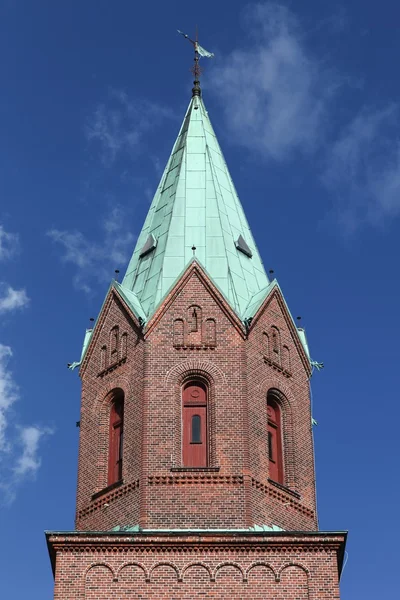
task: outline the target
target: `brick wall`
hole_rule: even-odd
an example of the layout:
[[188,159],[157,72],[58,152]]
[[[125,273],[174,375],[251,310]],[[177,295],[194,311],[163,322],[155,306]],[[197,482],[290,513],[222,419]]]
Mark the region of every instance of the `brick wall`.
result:
[[344,534],[325,534],[308,536],[285,534],[278,537],[271,534],[245,536],[241,535],[175,536],[145,535],[85,536],[49,534],[49,544],[55,565],[55,600],[100,600],[141,598],[145,600],[163,599],[226,598],[235,600],[256,599],[287,600],[291,598],[298,600],[339,600],[338,571],[341,567],[344,544]]
[[[105,304],[82,368],[82,406],[76,527],[83,530],[108,530],[118,525],[139,525],[149,528],[242,528],[255,524],[276,525],[288,530],[315,530],[317,526],[315,501],[313,451],[307,365],[279,292],[274,292],[253,322],[248,333],[216,289],[195,263],[188,270],[142,332],[136,320],[115,292],[111,292]],[[189,377],[199,377],[207,384],[209,395],[209,468],[196,470],[183,469],[181,458],[181,385]],[[122,388],[125,394],[123,481],[119,487],[101,493],[107,485],[108,425],[109,393],[115,388]],[[268,480],[268,462],[266,397],[269,389],[274,389],[282,409],[285,486],[280,486]],[[120,355],[117,362],[105,367],[102,347],[110,348],[110,333],[116,325],[120,334],[128,333],[126,358]],[[191,331],[190,319],[195,305],[199,322],[197,331]],[[272,346],[272,326],[279,337],[279,353]]]

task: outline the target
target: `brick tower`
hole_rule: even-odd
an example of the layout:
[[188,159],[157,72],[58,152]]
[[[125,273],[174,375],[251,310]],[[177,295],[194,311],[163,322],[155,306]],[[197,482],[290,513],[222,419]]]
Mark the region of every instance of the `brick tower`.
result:
[[79,369],[82,385],[76,531],[46,533],[54,572],[56,600],[194,599],[198,598],[302,600],[339,599],[338,583],[345,543],[344,532],[318,532],[309,385],[311,363],[304,331],[295,325],[277,281],[268,279],[196,82],[187,112],[122,283],[112,282],[93,329],[86,333]]

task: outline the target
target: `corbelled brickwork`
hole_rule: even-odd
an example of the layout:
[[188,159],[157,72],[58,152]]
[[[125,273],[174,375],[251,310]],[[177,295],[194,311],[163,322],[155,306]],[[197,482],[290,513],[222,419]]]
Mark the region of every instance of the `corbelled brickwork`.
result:
[[254,535],[176,535],[145,534],[135,535],[126,533],[112,536],[108,534],[85,536],[74,534],[50,534],[48,540],[51,553],[57,555],[55,575],[55,600],[99,600],[140,598],[144,600],[167,599],[183,600],[202,599],[262,600],[266,598],[277,600],[339,600],[338,575],[342,563],[345,535],[324,533],[310,535],[285,533]]

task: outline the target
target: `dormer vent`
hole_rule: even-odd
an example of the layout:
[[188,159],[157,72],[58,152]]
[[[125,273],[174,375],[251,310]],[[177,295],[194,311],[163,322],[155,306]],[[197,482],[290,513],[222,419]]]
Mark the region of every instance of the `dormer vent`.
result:
[[156,238],[151,234],[150,233],[140,253],[140,258],[144,257],[156,248],[157,242]]
[[239,235],[239,237],[235,243],[236,248],[241,252],[250,258],[252,257],[252,252],[242,235]]

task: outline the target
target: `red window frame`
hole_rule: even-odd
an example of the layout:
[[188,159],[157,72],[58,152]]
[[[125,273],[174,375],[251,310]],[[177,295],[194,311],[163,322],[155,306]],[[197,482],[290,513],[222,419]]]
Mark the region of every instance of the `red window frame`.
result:
[[118,482],[122,479],[123,455],[123,442],[124,408],[124,400],[123,395],[119,396],[112,402],[110,410],[109,437],[109,453],[108,476],[108,485]]
[[207,388],[202,382],[196,381],[190,381],[183,386],[182,395],[182,460],[183,466],[192,467],[208,467],[208,441]]
[[281,484],[284,483],[283,461],[282,444],[282,428],[281,409],[275,400],[268,397],[267,402],[268,428],[267,434],[269,463],[269,478]]

